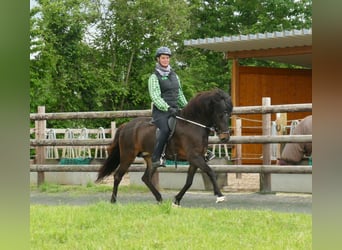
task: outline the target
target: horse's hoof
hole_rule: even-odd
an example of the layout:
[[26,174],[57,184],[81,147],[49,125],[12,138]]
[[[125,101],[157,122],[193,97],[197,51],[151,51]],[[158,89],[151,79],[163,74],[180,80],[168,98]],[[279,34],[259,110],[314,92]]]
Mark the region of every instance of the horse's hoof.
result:
[[219,203],[225,201],[225,196],[219,196],[221,197],[217,197],[216,202],[217,203]]
[[175,198],[172,202],[172,207],[181,207],[180,204],[180,202],[176,199]]
[[181,206],[180,205],[173,202],[172,203],[172,207],[176,208],[180,208]]

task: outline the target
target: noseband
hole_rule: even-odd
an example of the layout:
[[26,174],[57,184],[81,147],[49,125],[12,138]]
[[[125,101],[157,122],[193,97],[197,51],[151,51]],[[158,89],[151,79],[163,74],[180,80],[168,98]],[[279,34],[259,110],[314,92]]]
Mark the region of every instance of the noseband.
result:
[[219,133],[215,128],[215,131],[219,134],[226,134],[230,135],[230,130],[224,131]]

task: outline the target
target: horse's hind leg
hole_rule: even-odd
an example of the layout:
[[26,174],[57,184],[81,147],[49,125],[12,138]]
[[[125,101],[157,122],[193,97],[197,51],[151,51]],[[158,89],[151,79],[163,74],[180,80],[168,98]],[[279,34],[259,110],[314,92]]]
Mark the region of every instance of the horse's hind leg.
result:
[[146,169],[142,177],[142,180],[150,190],[158,202],[162,202],[162,197],[160,193],[157,189],[153,184],[151,180],[152,180],[152,177],[155,171],[155,169],[152,169],[152,167],[151,158],[144,158],[145,161],[147,165]]
[[127,167],[123,167],[122,163],[120,166],[114,174],[114,181],[112,194],[111,199],[111,203],[115,203],[117,199],[117,197],[118,187],[122,179],[128,168],[128,165]]

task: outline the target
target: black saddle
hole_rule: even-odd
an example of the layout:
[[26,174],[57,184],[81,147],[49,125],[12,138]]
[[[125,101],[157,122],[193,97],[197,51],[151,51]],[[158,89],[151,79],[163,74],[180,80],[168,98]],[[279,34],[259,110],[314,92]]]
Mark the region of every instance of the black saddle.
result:
[[[170,116],[168,119],[168,126],[170,130],[170,135],[169,133],[168,141],[170,140],[173,135],[175,131],[176,123],[176,119],[177,121],[176,117]],[[159,128],[157,128],[156,131],[156,136],[157,138],[160,132]],[[153,120],[151,123],[153,124]]]

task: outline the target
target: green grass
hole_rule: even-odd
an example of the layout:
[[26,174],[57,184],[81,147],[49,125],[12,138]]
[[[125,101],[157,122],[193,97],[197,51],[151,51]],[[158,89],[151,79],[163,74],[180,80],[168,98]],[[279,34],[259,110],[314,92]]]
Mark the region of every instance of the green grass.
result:
[[233,210],[221,210],[198,208],[173,208],[170,201],[165,201],[162,205],[156,205],[147,203],[131,204],[112,204],[104,202],[86,206],[58,206],[30,205],[30,249],[125,249],[168,249],[172,250],[197,249],[249,249],[312,249],[312,216],[305,214],[296,214],[280,213],[269,211]]
[[[85,185],[65,185],[49,183],[45,182],[38,187],[38,186],[34,184],[30,186],[30,190],[32,191],[36,191],[48,193],[52,193],[67,192],[73,194],[87,194],[103,192],[111,192],[113,188],[112,185],[96,184],[90,182]],[[128,193],[150,192],[148,188],[144,185],[129,185],[125,186],[123,185],[119,185],[119,192]]]
[[[111,204],[107,202],[100,202],[96,204],[85,206],[72,206],[62,205],[58,206],[30,205],[30,249],[139,249],[211,249],[312,249],[312,215],[300,214],[279,213],[270,211],[232,210],[218,210],[207,208],[173,208],[168,200],[160,205],[147,203],[131,204]],[[62,185],[45,183],[40,186],[32,185],[31,191],[52,193],[66,192],[77,195],[105,192],[111,192],[112,186],[108,185],[88,183],[87,185]],[[130,186],[119,186],[119,193],[130,193],[149,192],[146,186]]]

